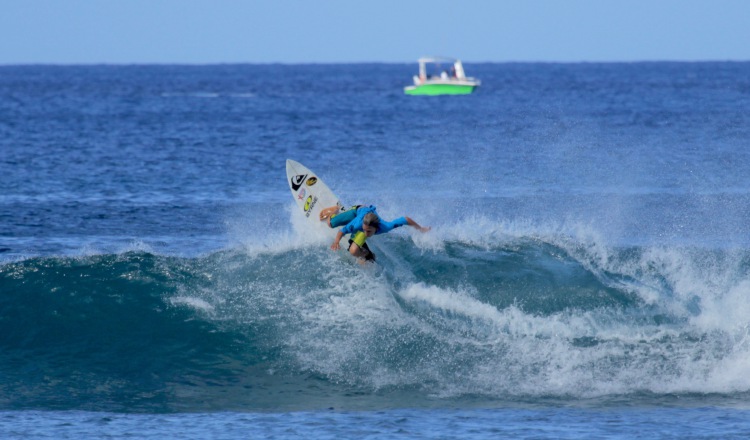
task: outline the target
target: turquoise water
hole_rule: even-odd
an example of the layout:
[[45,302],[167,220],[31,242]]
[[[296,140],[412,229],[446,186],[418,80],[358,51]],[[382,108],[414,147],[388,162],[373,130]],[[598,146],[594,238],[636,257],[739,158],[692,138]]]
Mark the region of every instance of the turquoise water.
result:
[[[473,96],[407,97],[401,91],[411,74],[411,65],[25,66],[0,67],[0,386],[0,431],[4,438],[169,437],[351,437],[482,438],[495,435],[529,438],[738,438],[748,436],[748,299],[750,186],[747,181],[750,102],[749,63],[638,63],[630,64],[479,64],[470,69],[484,84]],[[283,166],[288,157],[312,168],[347,203],[373,203],[388,220],[405,214],[434,229],[426,235],[404,228],[371,240],[380,264],[364,268],[329,249],[327,238],[309,238],[289,195]]]

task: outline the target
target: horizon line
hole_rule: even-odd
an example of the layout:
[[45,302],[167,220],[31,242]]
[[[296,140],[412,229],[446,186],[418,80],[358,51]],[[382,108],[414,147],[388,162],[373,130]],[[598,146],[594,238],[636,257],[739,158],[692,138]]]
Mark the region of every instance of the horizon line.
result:
[[[111,62],[107,61],[97,62],[48,62],[44,61],[34,62],[0,62],[0,67],[43,66],[56,66],[60,67],[73,66],[209,66],[232,65],[354,65],[389,64],[393,65],[416,64],[418,59],[410,61],[265,61],[261,62],[253,61],[221,61],[199,62],[171,61],[156,62],[142,61],[129,61]],[[659,63],[682,63],[686,64],[709,63],[741,63],[750,62],[750,59],[697,59],[693,60],[667,59],[619,60],[606,60],[590,61],[586,60],[574,61],[565,61],[543,60],[533,61],[529,60],[479,61],[467,60],[459,58],[464,64],[636,64]]]

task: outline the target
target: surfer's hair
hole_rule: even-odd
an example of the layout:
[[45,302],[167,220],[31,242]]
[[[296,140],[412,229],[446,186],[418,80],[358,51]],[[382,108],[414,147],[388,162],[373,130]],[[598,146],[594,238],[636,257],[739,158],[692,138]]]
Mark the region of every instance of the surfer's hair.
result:
[[371,212],[365,215],[363,219],[363,224],[367,226],[371,226],[376,228],[379,227],[380,220],[378,216]]

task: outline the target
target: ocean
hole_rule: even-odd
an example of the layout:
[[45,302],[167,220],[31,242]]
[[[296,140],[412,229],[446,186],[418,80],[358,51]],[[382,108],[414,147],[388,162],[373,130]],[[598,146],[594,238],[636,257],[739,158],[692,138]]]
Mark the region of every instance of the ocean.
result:
[[[750,428],[750,63],[742,62],[654,63],[466,63],[466,73],[483,81],[472,96],[405,96],[417,64],[265,65],[0,66],[0,438],[50,438],[590,438],[748,438]],[[387,221],[405,215],[433,229],[424,235],[407,226],[368,240],[379,262],[360,266],[344,253],[329,250],[330,238],[307,235],[306,220],[296,209],[284,174],[288,157],[314,170],[346,204],[373,204]]]

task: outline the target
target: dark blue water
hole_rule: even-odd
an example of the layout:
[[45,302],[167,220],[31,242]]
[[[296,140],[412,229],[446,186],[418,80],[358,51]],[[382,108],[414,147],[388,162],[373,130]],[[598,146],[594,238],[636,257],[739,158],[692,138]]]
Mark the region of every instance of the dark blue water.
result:
[[[250,429],[271,436],[477,437],[495,434],[539,438],[632,438],[644,424],[659,438],[743,438],[749,434],[750,332],[750,63],[638,63],[630,64],[480,64],[465,67],[484,84],[473,96],[411,97],[402,94],[415,65],[0,66],[0,433],[10,438],[126,436],[214,437],[218,429],[237,439]],[[376,204],[385,218],[408,215],[434,229],[424,236],[404,228],[372,240],[380,264],[364,268],[327,248],[327,239],[306,237],[285,181],[285,159],[296,159],[316,171],[345,202]]]

